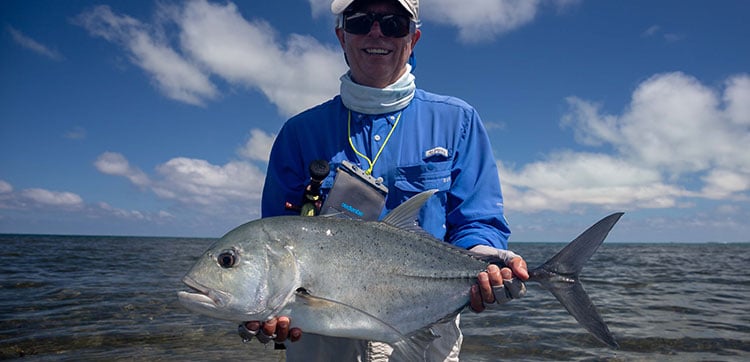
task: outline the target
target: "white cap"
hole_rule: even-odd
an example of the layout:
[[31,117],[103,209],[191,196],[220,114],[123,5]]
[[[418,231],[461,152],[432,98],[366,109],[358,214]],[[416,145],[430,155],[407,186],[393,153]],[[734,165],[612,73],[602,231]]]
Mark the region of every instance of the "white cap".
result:
[[[398,0],[402,7],[409,12],[414,20],[418,20],[419,10],[419,0]],[[355,0],[333,0],[331,6],[331,10],[334,14],[338,15],[343,13]]]

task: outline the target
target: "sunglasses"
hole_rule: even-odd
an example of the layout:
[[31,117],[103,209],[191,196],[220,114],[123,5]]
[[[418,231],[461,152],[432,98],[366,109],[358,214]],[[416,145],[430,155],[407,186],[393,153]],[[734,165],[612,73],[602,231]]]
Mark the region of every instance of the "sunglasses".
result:
[[416,24],[409,16],[394,14],[381,14],[366,12],[356,12],[352,13],[344,14],[343,25],[344,30],[349,33],[359,35],[364,35],[369,33],[374,22],[378,22],[382,34],[388,37],[400,38],[405,36],[416,29]]

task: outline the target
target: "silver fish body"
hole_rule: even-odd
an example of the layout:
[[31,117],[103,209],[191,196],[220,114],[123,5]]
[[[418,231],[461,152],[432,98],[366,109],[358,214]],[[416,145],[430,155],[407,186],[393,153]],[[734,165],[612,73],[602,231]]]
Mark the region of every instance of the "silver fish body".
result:
[[[337,218],[286,216],[261,219],[249,222],[229,232],[206,251],[182,280],[195,292],[179,292],[179,300],[187,309],[213,317],[237,322],[267,319],[281,315],[289,316],[293,325],[308,333],[392,343],[401,342],[434,324],[459,314],[470,302],[470,290],[479,272],[486,270],[489,263],[428,235],[415,226],[416,213],[431,193],[423,193],[408,201],[388,215],[383,222],[367,222]],[[614,214],[593,226],[545,264],[530,271],[531,281],[537,281],[553,293],[576,319],[599,339],[613,347],[617,344],[580,285],[578,274],[584,263],[598,247],[621,214]]]
[[[280,315],[289,315],[295,326],[306,332],[333,336],[394,342],[433,323],[455,315],[468,304],[470,286],[475,283],[477,274],[487,268],[488,263],[473,257],[462,251],[424,236],[383,223],[336,219],[288,216],[262,219],[243,225],[214,244],[185,278],[186,284],[199,290],[210,290],[223,295],[216,307],[203,304],[194,305],[181,294],[182,303],[194,311],[233,321],[263,320]],[[221,252],[235,252],[238,264],[231,268],[224,268],[216,262]],[[249,305],[248,300],[258,301],[256,305]]]

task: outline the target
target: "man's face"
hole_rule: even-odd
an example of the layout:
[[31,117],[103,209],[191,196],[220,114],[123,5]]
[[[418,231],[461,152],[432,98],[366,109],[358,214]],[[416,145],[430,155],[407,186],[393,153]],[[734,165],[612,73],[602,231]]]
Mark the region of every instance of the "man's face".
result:
[[[370,87],[383,88],[395,82],[404,74],[407,61],[421,34],[419,30],[400,38],[388,37],[382,34],[379,23],[375,20],[368,34],[358,35],[345,32],[343,28],[336,29],[336,34],[347,57],[353,79],[356,83]],[[388,2],[374,2],[357,11],[370,12],[380,14],[401,14],[405,11],[397,4]]]

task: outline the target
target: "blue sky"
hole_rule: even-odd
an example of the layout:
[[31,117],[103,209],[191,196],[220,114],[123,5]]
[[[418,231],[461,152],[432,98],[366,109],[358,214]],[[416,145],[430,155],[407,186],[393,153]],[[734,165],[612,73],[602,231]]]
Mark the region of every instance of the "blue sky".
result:
[[[287,117],[336,95],[345,67],[326,0],[254,1],[46,1],[4,0],[0,8],[0,233],[32,233],[218,237],[241,223],[259,217],[259,201],[271,142]],[[627,212],[610,237],[611,241],[717,242],[750,241],[750,42],[750,1],[461,0],[426,0],[422,2],[423,35],[417,46],[417,85],[425,90],[460,97],[478,109],[491,137],[505,196],[506,215],[514,232],[511,241],[567,241],[601,217],[615,211]]]

